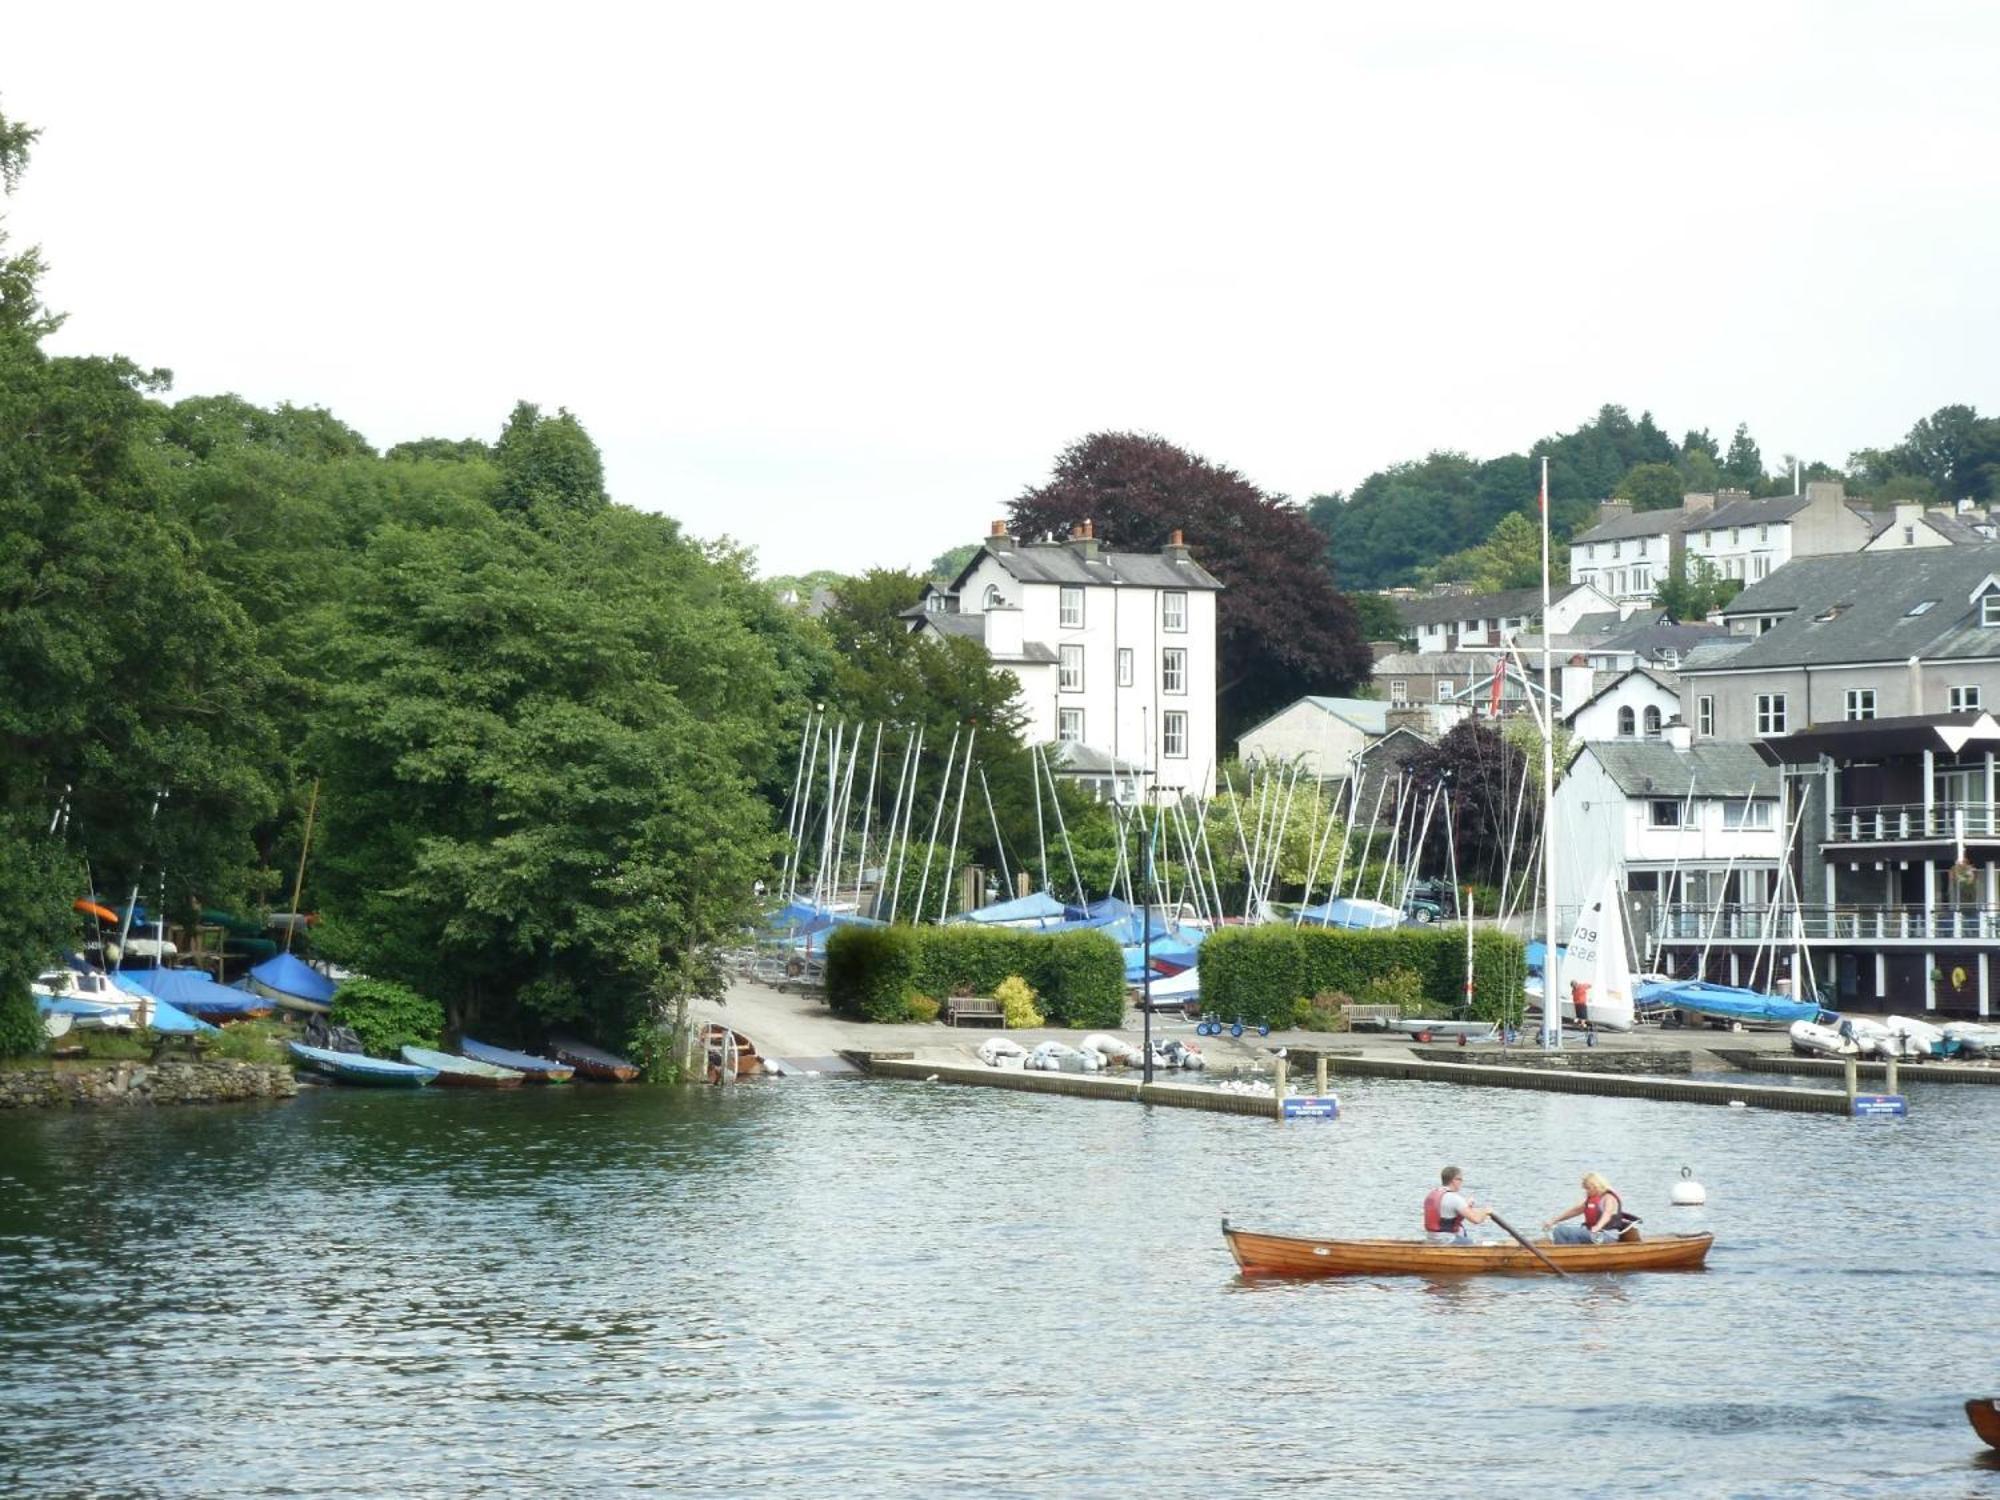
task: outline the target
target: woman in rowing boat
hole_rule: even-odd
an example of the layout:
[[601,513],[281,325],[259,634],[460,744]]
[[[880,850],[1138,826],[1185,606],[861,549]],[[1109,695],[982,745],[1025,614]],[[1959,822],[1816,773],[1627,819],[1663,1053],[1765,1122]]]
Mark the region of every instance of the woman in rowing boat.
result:
[[[1601,1174],[1591,1171],[1582,1178],[1584,1200],[1543,1223],[1544,1230],[1553,1230],[1552,1239],[1559,1244],[1600,1244],[1615,1241],[1627,1226],[1638,1222],[1636,1218],[1623,1212],[1621,1199]],[[1581,1221],[1574,1224],[1563,1222],[1574,1218]]]

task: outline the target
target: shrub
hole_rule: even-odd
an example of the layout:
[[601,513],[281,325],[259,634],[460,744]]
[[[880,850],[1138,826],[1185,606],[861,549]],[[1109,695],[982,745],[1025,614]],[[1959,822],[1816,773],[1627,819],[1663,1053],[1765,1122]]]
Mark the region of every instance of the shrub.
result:
[[1036,994],[1024,979],[1015,974],[1005,979],[995,988],[993,997],[1002,1005],[1005,1026],[1009,1029],[1030,1029],[1045,1025],[1045,1017],[1036,1006]]
[[1322,993],[1309,998],[1301,998],[1295,1002],[1292,1025],[1295,1029],[1320,1032],[1343,1032],[1349,1030],[1349,1020],[1344,1007],[1351,1003],[1348,996],[1336,993]]
[[939,927],[840,927],[828,940],[826,978],[829,1003],[837,1013],[857,1019],[888,1021],[905,1020],[913,997],[961,994],[995,995],[1006,978],[1017,975],[1036,993],[1038,1008],[1056,1025],[1077,1029],[1115,1028],[1124,1019],[1126,990],[1122,952],[1109,935],[1094,931],[1038,933],[960,923]]
[[215,1056],[238,1061],[273,1064],[282,1064],[288,1061],[288,1054],[283,1045],[283,1038],[290,1030],[281,1021],[252,1019],[233,1022],[223,1027],[214,1041],[213,1051]]
[[1375,1006],[1394,1006],[1400,1016],[1419,1016],[1427,1009],[1422,976],[1412,969],[1398,966],[1369,980],[1361,992],[1360,1003]]
[[436,1048],[445,1023],[441,1004],[401,984],[385,980],[360,978],[344,981],[334,995],[331,1017],[332,1024],[350,1026],[369,1055],[393,1058],[404,1044]]
[[[1356,995],[1366,1000],[1370,983],[1387,981],[1422,1008],[1443,1015],[1463,1015],[1465,942],[1463,927],[1409,927],[1385,931],[1352,931],[1269,924],[1216,932],[1204,942],[1200,957],[1204,1011],[1213,1016],[1281,1026],[1293,1023],[1300,997],[1323,994]],[[1470,1014],[1483,1020],[1520,1014],[1526,969],[1524,951],[1519,939],[1486,929],[1475,934],[1475,991]],[[1414,976],[1416,984],[1388,979],[1398,969]],[[1404,1003],[1402,998],[1371,1003]]]
[[950,993],[947,987],[919,986],[918,977],[920,953],[915,929],[909,927],[846,925],[833,930],[826,945],[825,981],[829,1006],[837,1014],[853,1019],[880,1022],[897,1022],[908,1018],[910,1001],[923,993]]
[[45,1049],[48,1038],[39,1013],[30,993],[24,985],[18,988],[8,985],[0,993],[0,1057],[21,1057],[37,1055]]
[[921,995],[915,995],[906,1000],[906,1013],[911,1021],[923,1023],[933,1023],[938,1019],[941,1009],[940,1002],[932,997]]

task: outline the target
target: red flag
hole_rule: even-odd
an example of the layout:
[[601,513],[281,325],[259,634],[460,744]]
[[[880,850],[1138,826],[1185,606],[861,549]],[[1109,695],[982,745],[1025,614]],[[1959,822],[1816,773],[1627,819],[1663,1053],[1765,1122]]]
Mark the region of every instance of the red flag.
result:
[[1497,659],[1490,690],[1489,717],[1497,717],[1499,713],[1503,689],[1505,665],[1505,657]]

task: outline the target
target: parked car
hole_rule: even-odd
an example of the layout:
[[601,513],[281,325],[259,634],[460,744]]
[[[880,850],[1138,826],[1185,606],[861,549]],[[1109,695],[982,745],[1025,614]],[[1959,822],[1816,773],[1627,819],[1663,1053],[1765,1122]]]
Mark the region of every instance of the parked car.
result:
[[1406,920],[1422,925],[1456,919],[1459,913],[1455,890],[1448,881],[1435,879],[1414,881],[1404,908]]

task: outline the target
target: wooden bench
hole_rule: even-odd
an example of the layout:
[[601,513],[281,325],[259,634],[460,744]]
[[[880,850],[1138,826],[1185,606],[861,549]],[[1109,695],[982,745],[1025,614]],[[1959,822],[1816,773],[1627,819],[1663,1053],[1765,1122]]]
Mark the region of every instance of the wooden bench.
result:
[[987,1021],[998,1026],[1005,1026],[1005,1015],[1001,1002],[989,997],[954,996],[947,999],[944,1012],[947,1023],[955,1027],[963,1020],[973,1019]]
[[1341,1007],[1341,1014],[1345,1017],[1348,1031],[1386,1029],[1402,1017],[1399,1007],[1392,1005],[1369,1005],[1356,1003]]

